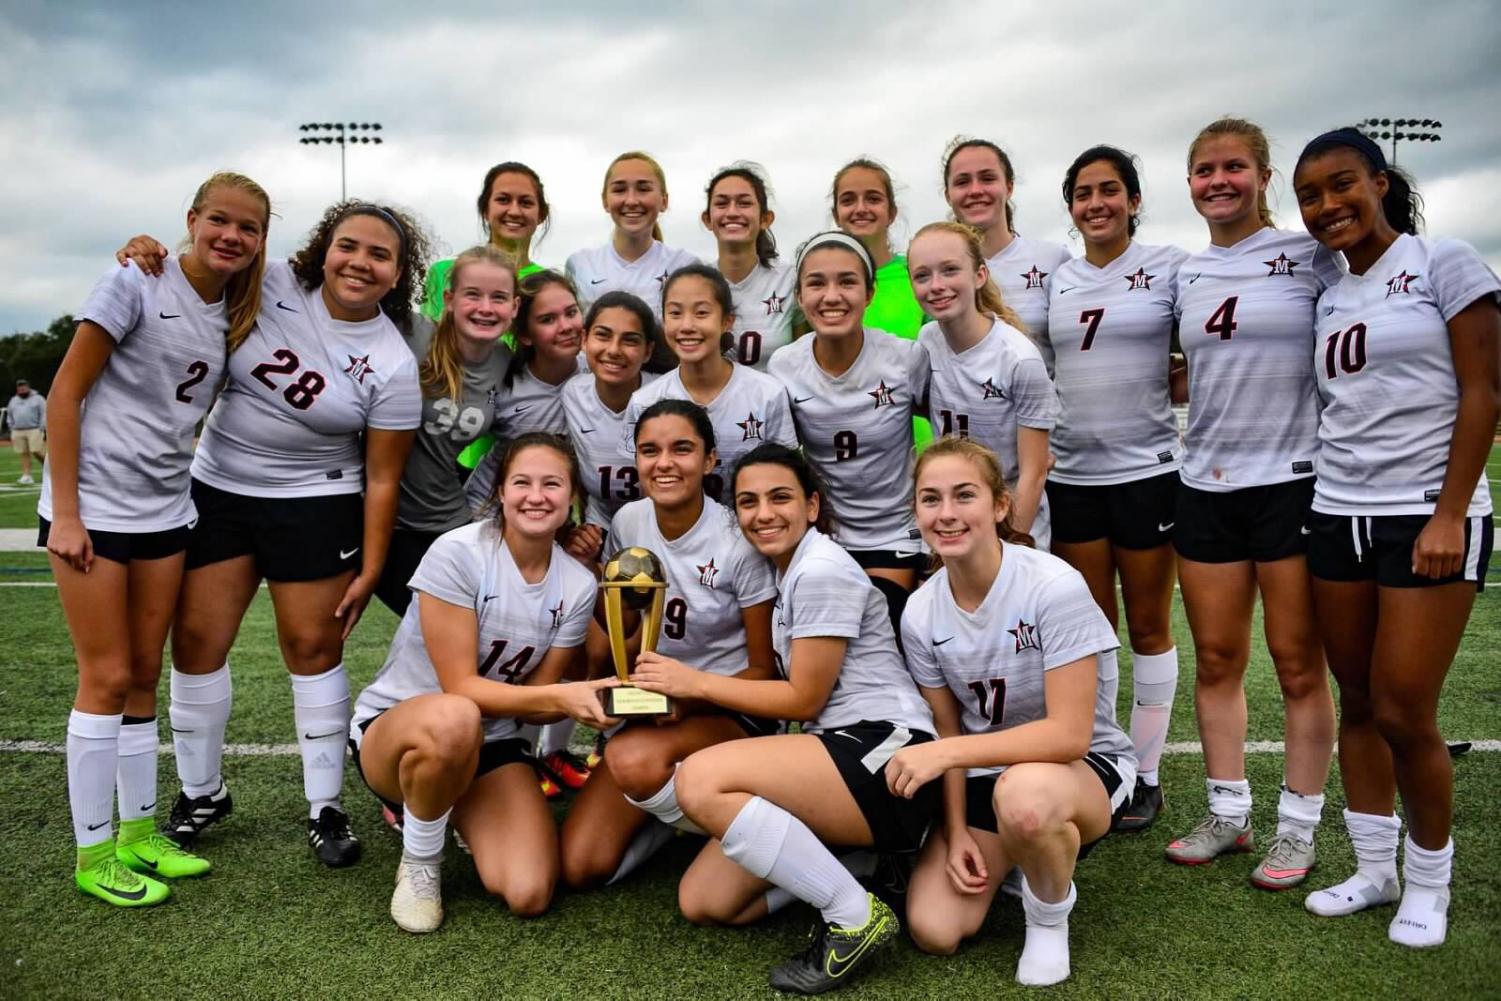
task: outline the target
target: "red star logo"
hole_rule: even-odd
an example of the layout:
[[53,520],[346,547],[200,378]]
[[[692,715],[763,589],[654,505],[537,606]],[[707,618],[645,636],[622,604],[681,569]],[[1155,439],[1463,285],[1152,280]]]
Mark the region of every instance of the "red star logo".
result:
[[981,386],[982,390],[982,400],[994,398],[1005,399],[1003,391],[994,385],[993,379],[988,378]]
[[1043,279],[1047,277],[1049,273],[1040,271],[1034,264],[1029,271],[1020,275],[1025,281],[1024,290],[1038,288],[1042,288],[1043,284]]
[[882,405],[894,405],[891,388],[886,387],[883,379],[875,390],[866,393],[875,399],[874,407],[877,408]]
[[742,422],[736,422],[743,432],[742,440],[762,440],[761,432],[764,422],[757,419],[753,412],[748,414],[747,419]]
[[348,355],[349,364],[343,371],[355,378],[361,386],[366,375],[374,373],[370,365],[368,355],[359,357]]
[[1144,268],[1139,268],[1137,272],[1131,275],[1122,276],[1128,283],[1130,290],[1151,290],[1150,281],[1158,276],[1145,273]]
[[713,589],[716,587],[715,581],[719,570],[716,566],[714,558],[711,558],[706,565],[696,565],[696,568],[699,573],[699,583],[703,586]]
[[1285,275],[1290,276],[1294,275],[1294,270],[1301,262],[1289,260],[1285,254],[1280,254],[1277,259],[1262,262],[1271,268],[1267,276]]
[[762,301],[766,308],[766,315],[774,315],[783,313],[786,296],[781,296],[773,293]]
[[552,617],[551,627],[555,629],[560,627],[562,623],[563,613],[563,601],[560,599],[557,605],[549,610]]
[[661,274],[655,277],[655,279],[659,284],[659,289],[664,286],[666,281],[669,276],[668,272],[664,270]]
[[1386,296],[1388,297],[1394,294],[1411,294],[1409,286],[1411,282],[1418,280],[1422,276],[1408,274],[1405,270],[1401,273],[1386,282],[1387,288]]
[[1018,653],[1026,649],[1041,649],[1035,624],[1029,624],[1019,619],[1017,627],[1007,630],[1015,639],[1015,648],[1014,652]]

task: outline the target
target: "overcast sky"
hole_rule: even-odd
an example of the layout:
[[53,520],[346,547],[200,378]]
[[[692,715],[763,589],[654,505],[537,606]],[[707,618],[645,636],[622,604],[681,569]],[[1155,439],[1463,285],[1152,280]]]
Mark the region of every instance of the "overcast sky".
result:
[[214,169],[233,168],[257,178],[274,197],[271,253],[287,256],[339,191],[338,149],[297,145],[301,121],[382,121],[385,144],[350,150],[348,192],[415,208],[445,250],[459,250],[481,237],[473,206],[486,168],[502,160],[526,161],[542,175],[554,215],[551,229],[532,256],[556,267],[576,248],[605,242],[610,224],[598,201],[604,168],[619,151],[647,149],[666,166],[672,205],[662,220],[668,242],[712,259],[714,243],[698,222],[706,179],[719,166],[744,157],[765,164],[774,186],[775,231],[784,250],[828,222],[828,187],[838,165],[864,153],[888,163],[899,184],[898,241],[942,214],[940,154],[957,132],[991,138],[1009,150],[1018,171],[1018,230],[1065,243],[1069,224],[1058,192],[1064,167],[1085,146],[1108,141],[1140,154],[1146,168],[1142,241],[1202,248],[1207,234],[1186,197],[1184,155],[1197,129],[1225,112],[1258,120],[1272,136],[1278,175],[1274,205],[1282,226],[1302,228],[1285,181],[1301,144],[1321,130],[1370,116],[1434,117],[1445,124],[1441,144],[1402,143],[1398,161],[1415,173],[1427,202],[1428,233],[1464,238],[1501,266],[1501,20],[1491,2],[1195,3],[767,3],[558,4],[432,3],[172,3],[5,0],[0,30],[0,333],[37,328],[78,306],[122,239],[141,230],[175,244],[192,190]]

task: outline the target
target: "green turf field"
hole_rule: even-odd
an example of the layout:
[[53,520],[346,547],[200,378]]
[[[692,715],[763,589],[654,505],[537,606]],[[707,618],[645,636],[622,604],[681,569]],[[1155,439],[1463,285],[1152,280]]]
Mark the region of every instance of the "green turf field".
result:
[[[73,856],[61,754],[0,751],[0,833],[5,837],[6,902],[0,909],[0,997],[100,998],[252,995],[257,997],[732,998],[771,996],[764,979],[770,966],[801,947],[810,914],[795,907],[754,930],[695,929],[675,913],[675,881],[694,848],[683,838],[619,887],[582,895],[560,892],[546,917],[521,922],[485,896],[466,857],[451,849],[445,867],[446,925],[423,938],[400,933],[385,914],[400,840],[382,827],[374,801],[349,773],[345,795],[367,853],[361,865],[337,873],[318,866],[305,847],[299,761],[296,757],[230,757],[225,769],[236,799],[236,814],[200,843],[217,868],[207,879],[179,883],[171,903],[145,912],[117,911],[74,891],[71,878]],[[1190,870],[1161,861],[1163,844],[1195,822],[1206,807],[1199,757],[1170,755],[1162,768],[1170,812],[1146,835],[1109,838],[1080,868],[1072,928],[1073,978],[1045,996],[1061,998],[1483,998],[1501,994],[1501,753],[1476,751],[1456,763],[1456,875],[1448,945],[1427,954],[1398,948],[1385,938],[1392,909],[1336,920],[1317,920],[1303,911],[1300,891],[1277,895],[1254,890],[1245,881],[1256,857],[1241,856]],[[60,742],[75,682],[70,646],[52,587],[49,574],[41,553],[0,553],[0,740]],[[904,941],[842,996],[854,998],[984,998],[1020,992],[1012,979],[1023,933],[1019,904],[1002,897],[983,936],[950,959],[927,958]],[[1501,739],[1501,577],[1493,559],[1492,589],[1480,598],[1441,704],[1442,729],[1449,738]],[[233,656],[236,689],[230,743],[279,744],[293,742],[289,687],[276,652],[269,603],[263,592],[254,603]],[[1258,642],[1248,679],[1252,740],[1280,740],[1282,729],[1271,666]],[[356,688],[377,670],[396,619],[376,604],[357,631],[346,658]],[[1353,862],[1338,819],[1343,803],[1337,778],[1331,780],[1315,883],[1345,875]],[[1280,757],[1256,753],[1247,760],[1257,800],[1255,822],[1264,836],[1273,832]],[[1185,660],[1170,740],[1194,741],[1189,634],[1180,612],[1174,622]],[[170,755],[162,756],[162,814],[175,789]],[[0,452],[0,483],[14,464],[14,455]],[[0,526],[34,525],[23,512]]]

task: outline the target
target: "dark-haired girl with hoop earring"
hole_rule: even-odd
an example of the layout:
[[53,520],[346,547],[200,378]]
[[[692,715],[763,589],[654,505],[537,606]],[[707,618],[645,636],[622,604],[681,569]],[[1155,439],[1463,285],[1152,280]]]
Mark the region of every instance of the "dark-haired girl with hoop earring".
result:
[[[321,863],[336,868],[357,862],[362,850],[340,802],[350,691],[343,663],[344,645],[379,582],[396,514],[401,474],[422,412],[417,363],[401,336],[410,326],[417,284],[426,266],[428,238],[401,210],[355,200],[330,207],[292,261],[267,263],[257,325],[230,358],[228,381],[208,419],[192,464],[193,500],[198,511],[172,631],[171,719],[182,791],[173,808],[167,835],[185,848],[233,807],[220,768],[232,693],[227,656],[261,580],[268,582],[283,659],[289,668],[305,795],[309,803],[308,844]],[[136,258],[164,248],[148,238],[139,238],[121,253]]]
[[1118,574],[1132,651],[1133,701],[1131,733],[1140,767],[1131,804],[1117,821],[1117,830],[1139,831],[1151,826],[1163,804],[1157,770],[1169,725],[1179,665],[1170,626],[1175,561],[1171,543],[1181,446],[1169,392],[1169,358],[1175,330],[1174,308],[1178,267],[1187,255],[1176,247],[1143,245],[1134,241],[1141,204],[1141,185],[1135,156],[1113,147],[1096,145],[1076,157],[1063,182],[1063,199],[1085,244],[1085,255],[1062,264],[1051,280],[1048,319],[1060,413],[1049,443],[1057,459],[1046,486],[1052,520],[1052,552],[1080,570],[1109,621],[1117,622],[1116,578]]
[[734,301],[735,321],[731,331],[733,355],[740,363],[766,372],[771,355],[792,342],[796,332],[798,314],[794,297],[795,269],[779,263],[776,241],[770,229],[775,217],[769,202],[769,184],[760,166],[747,162],[739,162],[718,171],[710,180],[706,190],[707,204],[701,217],[705,227],[715,236],[718,249],[717,267],[730,283]]
[[[762,680],[773,675],[771,619],[775,589],[772,566],[746,541],[732,512],[704,493],[704,479],[715,466],[713,426],[703,408],[687,400],[663,399],[648,408],[636,425],[636,465],[646,497],[620,507],[609,530],[609,551],[637,545],[655,553],[663,564],[668,585],[657,652],[711,673]],[[692,830],[677,803],[674,779],[677,764],[697,750],[726,741],[775,731],[775,723],[723,710],[711,703],[683,699],[664,719],[631,721],[610,736],[602,760],[571,807],[562,832],[562,872],[569,885],[581,888],[619,880],[647,860],[672,837],[674,826]]]
[[[1501,405],[1501,281],[1468,243],[1417,236],[1420,203],[1408,177],[1388,165],[1379,146],[1352,127],[1323,134],[1305,146],[1293,175],[1294,189],[1306,228],[1326,249],[1344,254],[1350,273],[1319,298],[1314,364],[1322,407],[1308,559],[1316,614],[1330,668],[1340,685],[1339,762],[1348,804],[1345,816],[1357,863],[1354,876],[1306,897],[1306,909],[1321,916],[1341,916],[1401,899],[1387,933],[1394,943],[1417,948],[1440,946],[1446,938],[1454,848],[1452,840],[1453,780],[1449,753],[1437,727],[1437,700],[1485,576],[1493,542],[1492,504],[1484,471]],[[1408,825],[1400,890],[1395,859],[1401,823],[1393,808],[1400,792]]]

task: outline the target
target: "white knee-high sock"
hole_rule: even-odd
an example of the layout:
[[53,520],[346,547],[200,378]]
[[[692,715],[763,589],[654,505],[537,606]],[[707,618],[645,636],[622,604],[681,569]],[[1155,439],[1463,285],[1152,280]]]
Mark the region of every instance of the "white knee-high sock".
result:
[[826,921],[844,928],[862,928],[870,919],[869,896],[855,878],[805,824],[787,811],[759,797],[753,797],[737,815],[720,841],[725,855],[754,875],[768,880],[818,909]]
[[1133,652],[1133,706],[1130,723],[1131,736],[1138,761],[1138,775],[1146,785],[1158,785],[1158,769],[1169,726],[1178,677],[1178,660],[1176,647],[1160,654],[1150,655]]
[[1417,845],[1409,834],[1405,840],[1403,872],[1407,882],[1397,912],[1389,926],[1389,938],[1393,942],[1415,948],[1430,948],[1442,945],[1446,937],[1454,847],[1452,838],[1439,850],[1429,850]]
[[232,706],[232,683],[228,663],[206,675],[187,675],[173,668],[170,673],[170,695],[169,720],[173,741],[177,771],[184,793],[191,798],[216,793],[222,783],[221,765],[226,729]]
[[338,808],[343,778],[344,750],[348,738],[349,716],[349,690],[347,677],[342,663],[321,674],[310,676],[291,676],[298,741],[302,759],[305,795],[310,805],[310,817],[316,819],[323,808],[329,806]]
[[1026,923],[1025,944],[1018,964],[1016,978],[1020,984],[1037,986],[1054,984],[1067,979],[1070,973],[1070,959],[1068,937],[1068,919],[1077,899],[1076,888],[1071,881],[1065,899],[1058,902],[1044,902],[1037,898],[1023,874],[1022,883],[1022,898]]
[[66,750],[69,799],[76,844],[81,849],[113,839],[112,824],[120,729],[123,715],[102,715],[86,713],[73,709],[70,714],[67,727]]
[[[878,858],[874,850],[858,849],[838,856],[838,860],[857,880],[871,876],[875,871]],[[776,913],[797,898],[787,891],[778,886],[773,886],[764,896],[766,902],[768,915]]]
[[1322,792],[1312,795],[1303,795],[1292,790],[1284,783],[1281,790],[1278,811],[1277,835],[1290,834],[1309,844],[1313,843],[1315,830],[1321,819],[1324,797]]
[[415,817],[409,810],[405,811],[402,835],[404,858],[416,860],[428,860],[441,857],[445,838],[452,809],[451,808],[432,820],[426,820]]
[[666,824],[697,835],[706,833],[691,820],[685,817],[677,801],[675,790],[675,772],[656,793],[644,800],[636,800],[626,795],[626,800],[638,808],[652,815]]
[[1244,824],[1252,812],[1253,799],[1249,781],[1208,778],[1206,783],[1210,813],[1240,826]]
[[122,822],[154,816],[157,792],[158,733],[156,716],[146,719],[127,717],[132,722],[123,722],[119,731],[117,773],[116,779],[119,817]]
[[537,743],[537,757],[541,758],[553,753],[567,749],[577,725],[576,721],[567,719],[541,727]]

